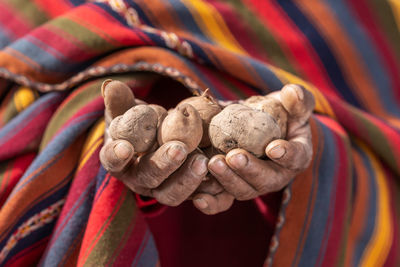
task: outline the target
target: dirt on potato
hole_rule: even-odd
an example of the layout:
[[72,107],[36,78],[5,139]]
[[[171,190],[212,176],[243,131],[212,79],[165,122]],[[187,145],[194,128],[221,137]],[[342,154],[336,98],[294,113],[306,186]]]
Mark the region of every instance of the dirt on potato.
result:
[[142,153],[150,150],[153,146],[156,140],[158,117],[156,112],[152,108],[147,105],[138,105],[127,110],[124,114],[117,117],[111,122],[109,129],[110,135],[113,140],[120,139],[126,140],[130,142],[134,148],[136,153]]
[[157,138],[160,145],[170,141],[180,141],[187,145],[189,153],[196,149],[200,142],[202,138],[203,132],[202,124],[202,120],[199,114],[195,108],[189,104],[181,104],[174,109],[169,111],[158,130]]
[[270,141],[280,138],[281,134],[281,130],[273,118],[269,114],[262,111],[256,110],[241,104],[233,104],[228,106],[224,109],[211,120],[209,131],[209,135],[213,146],[226,154],[231,150],[237,148],[241,148],[253,153],[256,157],[261,157],[265,155],[265,149]]

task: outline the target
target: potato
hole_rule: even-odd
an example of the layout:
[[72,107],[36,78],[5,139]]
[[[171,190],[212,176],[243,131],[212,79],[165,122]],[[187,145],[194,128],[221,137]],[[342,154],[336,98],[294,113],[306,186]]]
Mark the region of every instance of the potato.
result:
[[209,134],[212,145],[221,151],[227,153],[231,150],[237,148],[242,148],[254,154],[255,156],[260,157],[264,156],[266,147],[272,140],[280,138],[281,134],[281,131],[278,125],[270,115],[264,112],[239,104],[232,104],[223,109],[220,113],[212,118],[209,129]]
[[156,112],[152,108],[147,105],[138,105],[127,110],[124,114],[117,117],[111,122],[109,129],[110,135],[113,140],[120,139],[126,140],[130,142],[134,148],[135,153],[142,153],[147,151],[152,148],[156,140],[158,117]]
[[221,111],[221,107],[219,105],[212,97],[207,95],[207,91],[200,96],[196,96],[188,98],[180,102],[178,106],[185,103],[193,106],[198,112],[202,120],[203,132],[202,138],[199,146],[201,148],[210,146],[211,142],[208,133],[208,129],[212,118]]
[[277,123],[281,130],[281,134],[280,138],[283,139],[286,137],[287,127],[287,122],[288,114],[280,102],[280,101],[272,97],[264,96],[252,96],[243,102],[243,104],[254,109],[262,111],[267,113],[272,116],[272,117]]
[[161,145],[167,142],[172,141],[180,141],[184,143],[187,147],[189,153],[196,149],[200,142],[202,138],[203,131],[202,124],[202,120],[199,114],[195,108],[189,104],[181,104],[174,109],[170,111],[163,121],[158,131],[157,135],[158,143]]
[[157,129],[158,129],[162,122],[164,120],[168,113],[166,109],[164,107],[154,104],[149,104],[148,106],[154,110],[157,114],[158,121],[157,125]]
[[135,100],[134,94],[133,94],[131,89],[124,83],[119,81],[115,81],[108,79],[102,83],[101,90],[102,95],[104,99],[105,107],[106,105],[106,110],[111,112],[111,114],[106,114],[114,118],[121,115],[127,110],[132,107],[136,105]]

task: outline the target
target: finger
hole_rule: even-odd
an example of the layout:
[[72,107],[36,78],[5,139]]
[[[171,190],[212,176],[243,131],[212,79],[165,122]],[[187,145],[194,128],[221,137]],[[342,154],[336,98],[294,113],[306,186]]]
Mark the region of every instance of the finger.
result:
[[306,169],[312,160],[313,150],[311,136],[311,130],[308,124],[298,129],[294,137],[290,137],[288,141],[280,139],[272,141],[266,148],[266,155],[272,160],[281,166],[288,169],[295,171],[300,171]]
[[173,173],[180,167],[186,158],[188,154],[186,145],[184,143],[177,141],[172,141],[164,144],[154,152],[146,154],[139,159],[139,162],[133,172],[130,176],[134,178],[137,185],[148,188],[154,188],[158,187],[161,183]]
[[100,152],[100,160],[104,168],[113,175],[117,177],[126,170],[127,167],[134,157],[134,150],[131,144],[124,140],[116,140],[106,143],[102,148]]
[[135,105],[135,99],[134,95],[131,90],[125,83],[118,81],[114,81],[110,79],[106,79],[103,83],[101,87],[102,97],[103,95],[105,105],[105,109],[106,119],[109,120],[114,118],[125,113],[129,109]]
[[152,190],[153,197],[157,199],[157,201],[163,204],[170,206],[176,206],[180,204],[185,200],[195,191],[202,181],[208,171],[207,167],[208,159],[204,155],[200,154],[192,154],[185,162],[178,171],[174,173],[158,187]]
[[207,194],[200,194],[196,195],[193,201],[194,206],[202,212],[208,215],[213,215],[228,210],[232,205],[234,201],[234,197],[228,193],[224,191],[224,192],[214,196]]
[[257,195],[263,194],[280,190],[289,183],[288,170],[281,168],[277,169],[278,166],[272,162],[260,159],[254,156],[248,152],[242,149],[234,149],[229,152],[226,156],[226,161],[230,168],[245,181],[253,187],[257,191]]
[[294,119],[297,121],[306,122],[309,118],[315,106],[315,102],[314,97],[311,93],[299,85],[293,84],[285,85],[280,92],[281,103],[288,112],[289,114],[289,119]]
[[241,200],[247,200],[255,198],[258,195],[256,190],[251,186],[230,168],[226,163],[224,156],[218,155],[213,157],[210,161],[208,165],[210,171],[213,175],[223,187],[226,191],[233,195],[236,199]]
[[224,190],[220,183],[217,181],[215,177],[213,177],[210,173],[208,180],[202,182],[196,190],[195,194],[200,193],[206,193],[212,195],[216,195],[220,193]]

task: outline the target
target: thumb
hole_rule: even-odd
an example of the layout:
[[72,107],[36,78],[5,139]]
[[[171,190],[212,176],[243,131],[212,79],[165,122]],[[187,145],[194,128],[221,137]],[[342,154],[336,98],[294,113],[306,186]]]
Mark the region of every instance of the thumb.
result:
[[101,87],[101,92],[104,99],[105,107],[105,116],[107,121],[109,122],[116,117],[125,113],[129,109],[135,105],[135,99],[134,95],[132,91],[125,83],[118,81],[114,81],[110,79],[106,79],[103,83]]

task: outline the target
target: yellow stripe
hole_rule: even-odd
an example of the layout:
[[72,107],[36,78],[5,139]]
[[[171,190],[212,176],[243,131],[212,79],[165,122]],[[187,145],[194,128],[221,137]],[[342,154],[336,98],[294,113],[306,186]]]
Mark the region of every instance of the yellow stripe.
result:
[[246,52],[240,45],[233,36],[229,30],[223,19],[213,6],[209,4],[199,0],[185,0],[181,2],[183,2],[191,12],[199,27],[202,28],[203,33],[207,34],[210,38],[222,46],[233,52],[240,53],[238,54],[246,55]]
[[103,139],[105,128],[105,123],[104,119],[101,119],[95,124],[88,135],[82,150],[80,162],[78,168],[78,170],[80,170],[91,156],[98,147],[103,143]]
[[375,228],[371,239],[361,259],[361,266],[383,266],[390,250],[393,240],[393,229],[392,220],[390,212],[390,205],[388,185],[385,179],[385,176],[382,168],[380,164],[373,154],[369,150],[368,148],[363,145],[361,146],[371,161],[372,167],[375,171],[377,187],[377,202],[378,200],[377,212],[375,220]]
[[398,29],[400,30],[400,2],[397,0],[388,0],[389,3],[392,9],[394,17],[395,17]]
[[35,99],[35,95],[34,93],[31,89],[27,87],[22,86],[18,88],[13,97],[13,100],[16,108],[18,112],[20,112],[29,106],[29,105],[33,103]]
[[336,117],[329,103],[320,91],[312,85],[311,84],[306,82],[300,78],[294,75],[279,68],[270,65],[269,67],[279,78],[284,84],[291,83],[297,84],[301,85],[308,90],[314,95],[316,102],[315,112],[316,111],[325,114],[329,116],[334,119],[336,118]]

